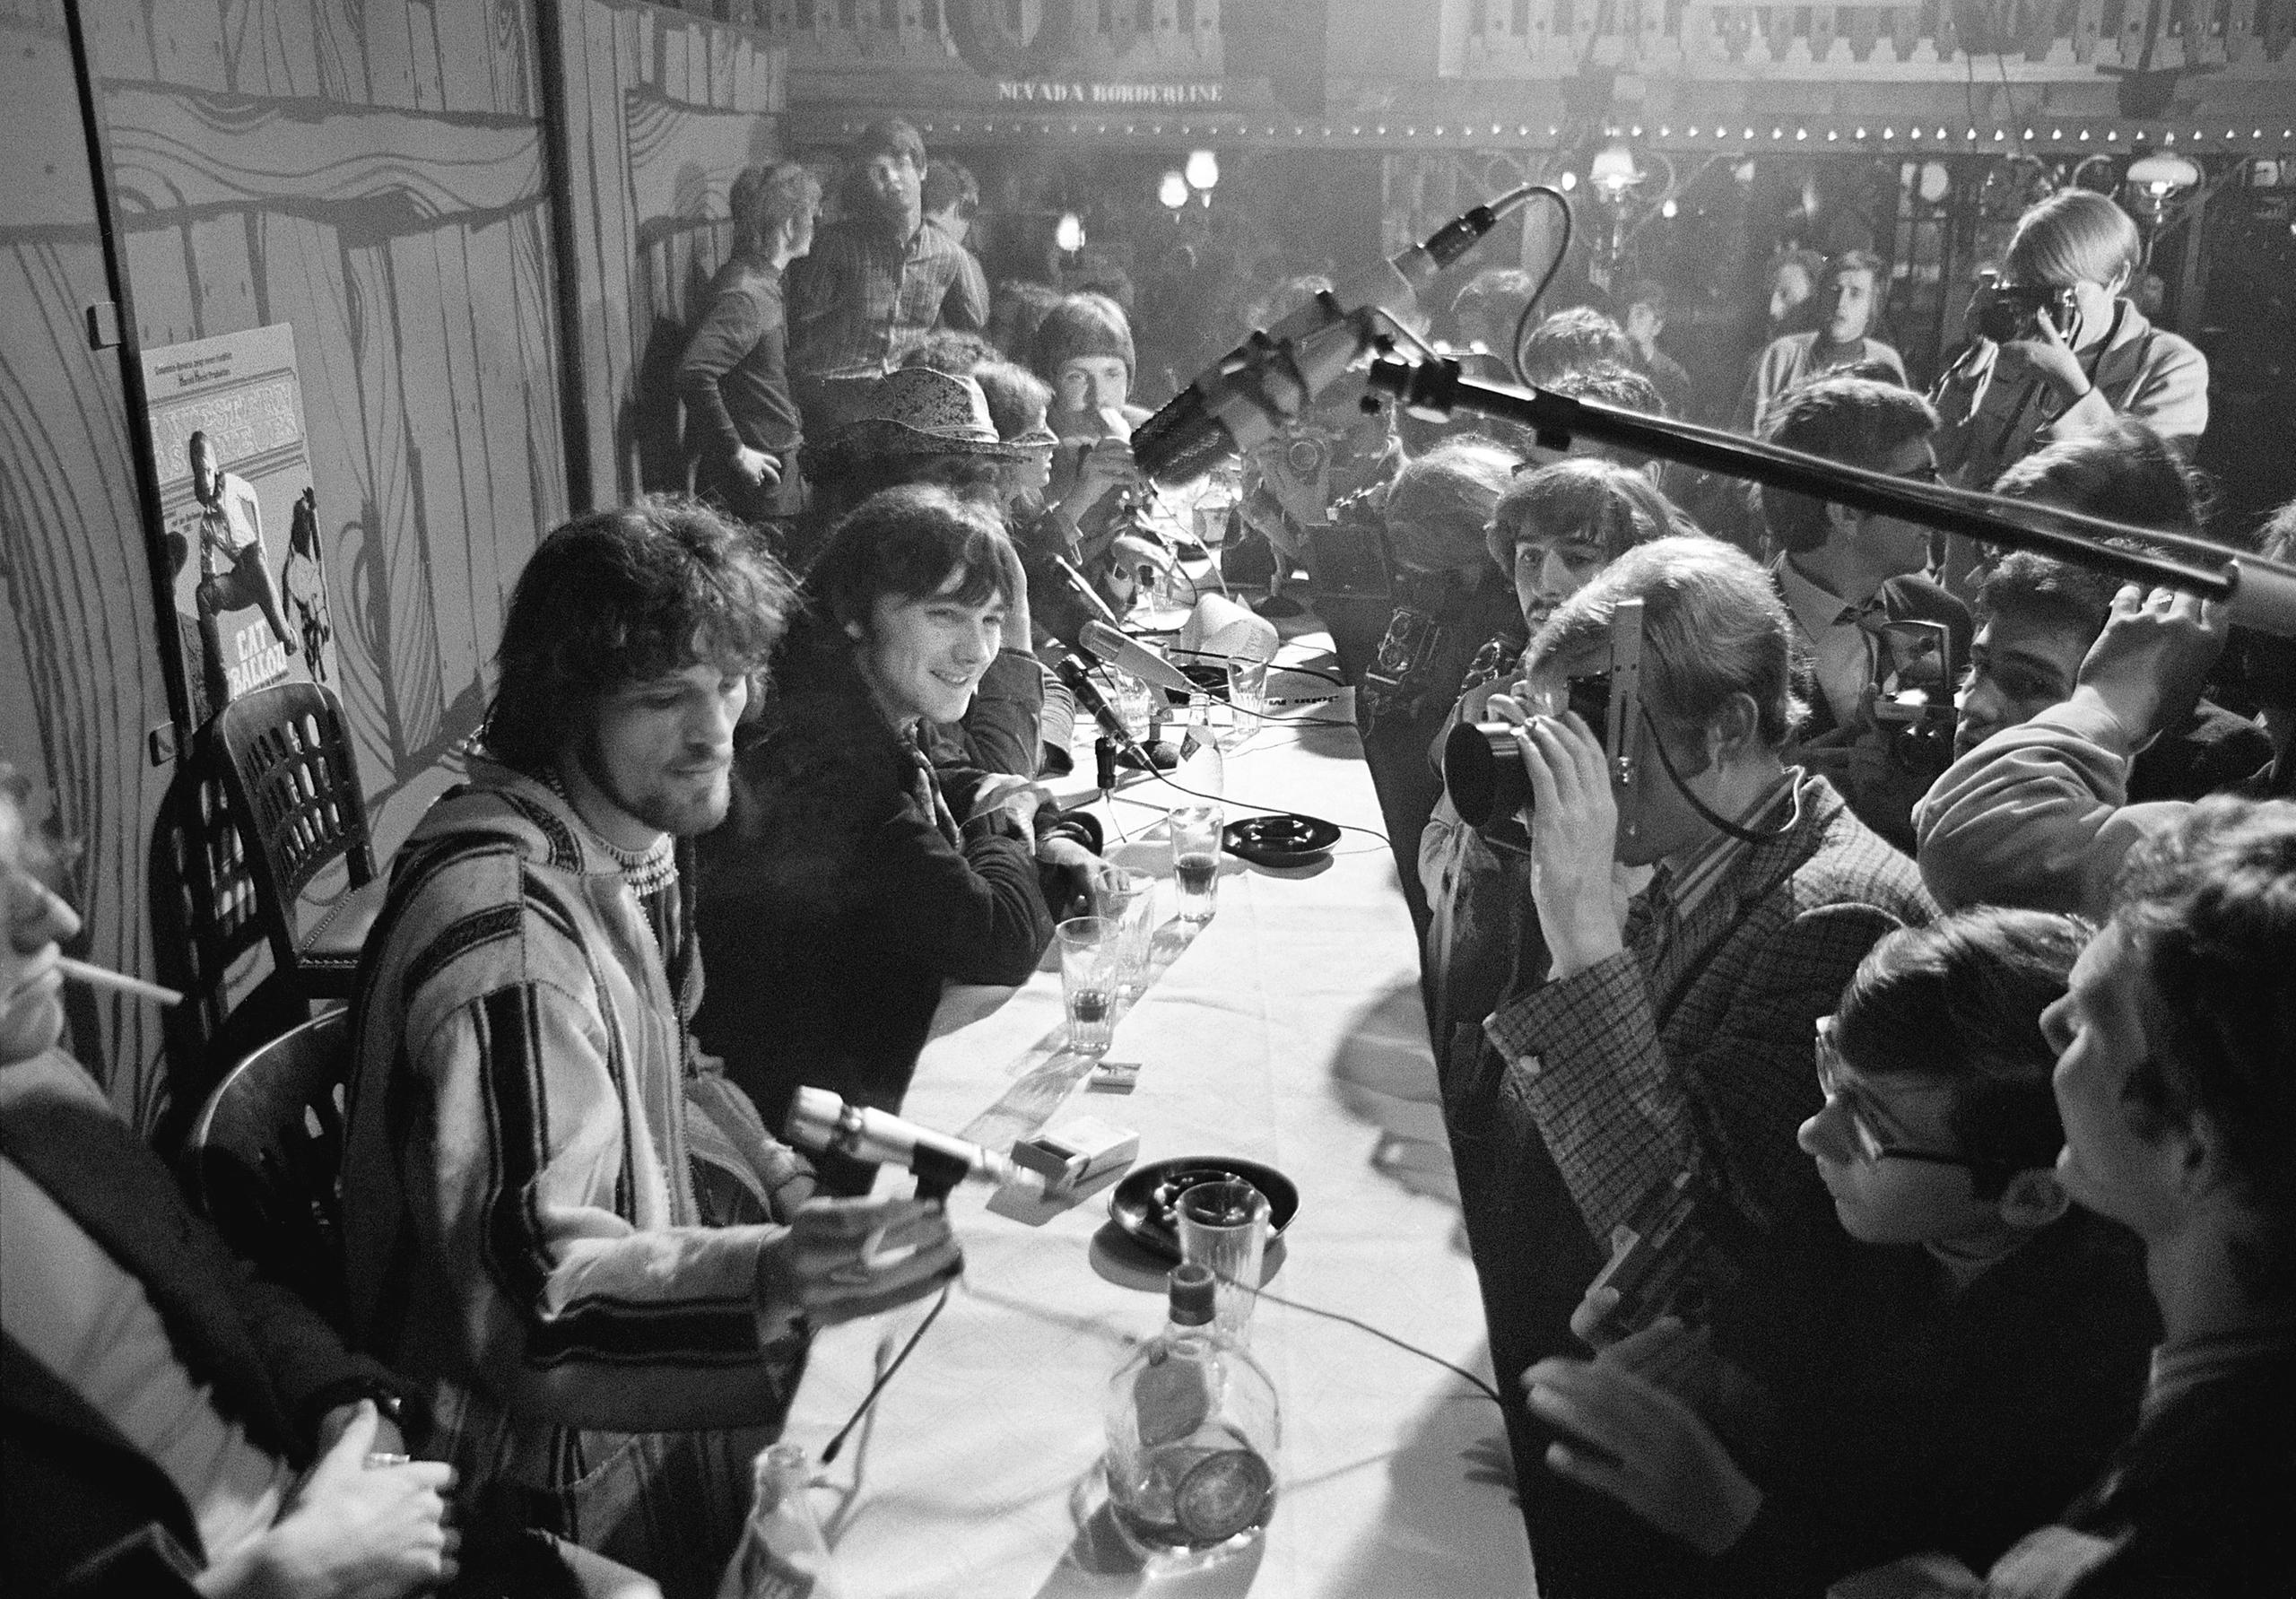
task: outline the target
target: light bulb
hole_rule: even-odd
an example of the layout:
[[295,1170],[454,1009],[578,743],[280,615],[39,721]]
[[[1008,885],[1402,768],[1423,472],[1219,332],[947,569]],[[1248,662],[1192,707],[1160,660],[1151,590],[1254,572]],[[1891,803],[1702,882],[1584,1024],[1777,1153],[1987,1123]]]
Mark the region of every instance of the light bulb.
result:
[[1220,169],[1216,154],[1209,149],[1200,149],[1191,152],[1187,159],[1183,174],[1185,181],[1191,188],[1205,191],[1214,188],[1220,181]]
[[1082,250],[1085,242],[1085,232],[1081,220],[1074,213],[1066,213],[1061,216],[1057,225],[1054,237],[1057,247],[1064,253],[1074,254]]
[[1176,211],[1184,206],[1188,199],[1189,190],[1183,173],[1176,169],[1163,173],[1158,191],[1159,203],[1166,208]]

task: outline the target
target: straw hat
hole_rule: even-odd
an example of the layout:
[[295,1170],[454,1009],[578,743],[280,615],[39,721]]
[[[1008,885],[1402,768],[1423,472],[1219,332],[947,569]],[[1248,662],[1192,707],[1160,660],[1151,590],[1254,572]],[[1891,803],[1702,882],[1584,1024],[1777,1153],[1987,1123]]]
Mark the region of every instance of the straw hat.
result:
[[833,452],[857,455],[971,455],[1002,460],[1020,459],[1020,450],[998,439],[982,389],[975,380],[922,368],[906,368],[884,375],[872,389],[860,413],[830,436],[824,447]]

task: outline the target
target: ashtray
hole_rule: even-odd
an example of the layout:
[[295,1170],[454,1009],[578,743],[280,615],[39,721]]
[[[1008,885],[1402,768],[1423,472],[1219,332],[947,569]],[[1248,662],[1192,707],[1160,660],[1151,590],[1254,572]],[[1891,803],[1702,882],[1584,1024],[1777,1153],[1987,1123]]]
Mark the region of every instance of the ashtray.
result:
[[1250,816],[1225,827],[1222,839],[1227,851],[1249,862],[1269,867],[1287,867],[1310,865],[1328,852],[1341,837],[1341,828],[1323,819],[1294,813],[1277,813]]
[[1297,1212],[1300,1195],[1292,1181],[1272,1167],[1231,1155],[1174,1158],[1137,1167],[1118,1184],[1110,1195],[1110,1215],[1121,1230],[1150,1251],[1177,1263],[1181,1258],[1176,1228],[1176,1207],[1183,1192],[1201,1183],[1236,1181],[1249,1183],[1269,1200],[1271,1236],[1280,1235]]

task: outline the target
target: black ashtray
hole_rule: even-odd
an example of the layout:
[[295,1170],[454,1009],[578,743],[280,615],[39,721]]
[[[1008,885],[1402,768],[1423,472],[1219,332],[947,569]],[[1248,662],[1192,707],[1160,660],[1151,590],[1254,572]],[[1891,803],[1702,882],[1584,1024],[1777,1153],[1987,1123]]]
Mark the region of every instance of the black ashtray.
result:
[[1281,868],[1310,865],[1326,855],[1341,836],[1341,828],[1325,820],[1295,813],[1276,813],[1249,816],[1223,829],[1223,841],[1229,852],[1258,865]]

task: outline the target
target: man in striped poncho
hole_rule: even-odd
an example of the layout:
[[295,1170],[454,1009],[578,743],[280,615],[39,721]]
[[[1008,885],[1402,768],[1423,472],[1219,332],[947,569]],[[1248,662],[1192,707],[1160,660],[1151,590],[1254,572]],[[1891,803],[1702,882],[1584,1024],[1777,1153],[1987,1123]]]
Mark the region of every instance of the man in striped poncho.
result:
[[389,903],[368,945],[354,1010],[355,1062],[348,1114],[344,1210],[353,1322],[360,1343],[425,1387],[436,1421],[422,1452],[458,1467],[473,1535],[519,1525],[561,1535],[648,1573],[670,1596],[713,1594],[747,1508],[751,1459],[778,1427],[803,1364],[807,1325],[877,1310],[920,1294],[958,1269],[958,1250],[938,1206],[911,1200],[811,1200],[812,1174],[693,1044],[688,1023],[701,994],[686,842],[725,815],[733,731],[781,627],[788,584],[719,517],[689,502],[650,501],[582,518],[549,535],[519,580],[504,630],[497,694],[471,781],[434,805],[395,860]]

